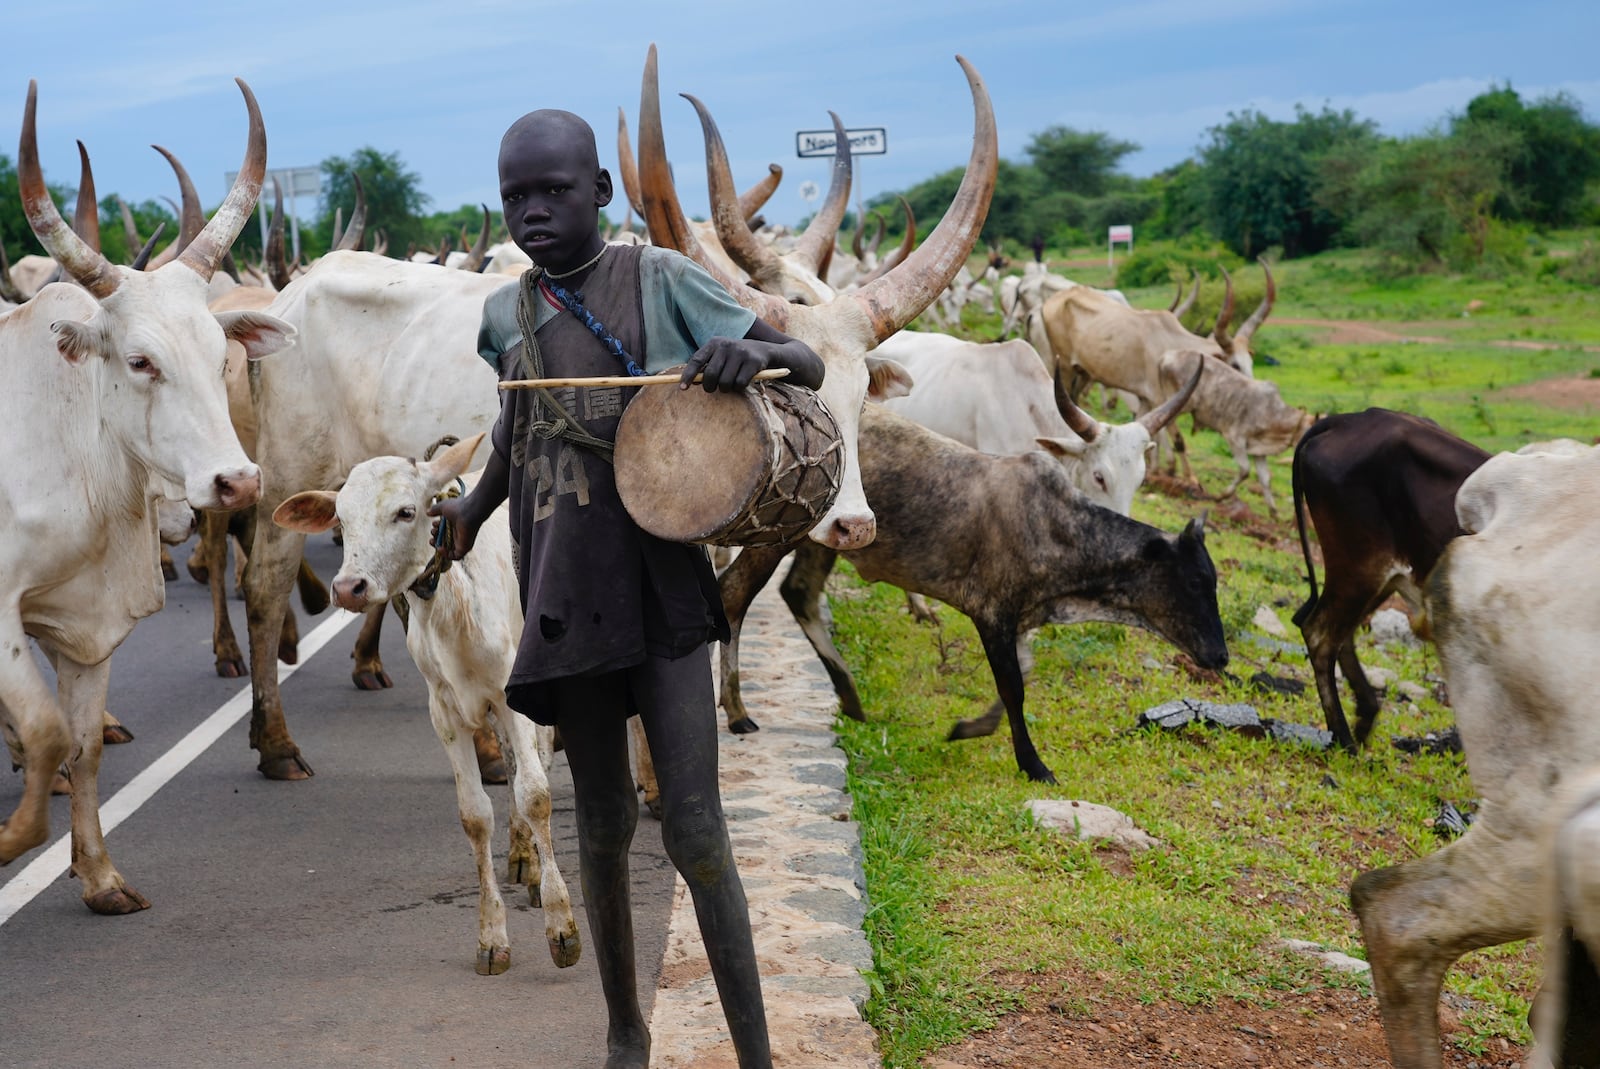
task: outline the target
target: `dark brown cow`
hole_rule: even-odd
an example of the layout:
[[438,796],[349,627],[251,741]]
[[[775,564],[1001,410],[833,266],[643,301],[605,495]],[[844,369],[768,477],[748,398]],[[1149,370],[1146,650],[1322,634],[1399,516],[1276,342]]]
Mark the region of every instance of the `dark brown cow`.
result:
[[[1450,540],[1460,534],[1454,507],[1455,494],[1464,480],[1488,459],[1489,454],[1423,418],[1373,407],[1364,412],[1329,415],[1311,426],[1297,445],[1292,468],[1295,511],[1311,595],[1293,618],[1302,631],[1328,727],[1337,743],[1353,754],[1365,742],[1374,724],[1380,703],[1356,656],[1353,637],[1358,626],[1391,594],[1398,592],[1415,610],[1420,604],[1419,587]],[[1337,659],[1356,700],[1356,723],[1353,735],[1341,705],[1333,669]],[[1324,561],[1324,585],[1319,595],[1306,530],[1307,512],[1318,537]]]
[[[1031,743],[1023,715],[1027,631],[1047,623],[1105,621],[1144,627],[1188,653],[1204,668],[1221,668],[1229,660],[1216,600],[1216,572],[1205,548],[1202,521],[1195,520],[1176,536],[1090,503],[1073,489],[1057,460],[1042,452],[1000,457],[978,452],[873,404],[863,411],[859,434],[863,484],[877,519],[877,537],[870,545],[844,553],[864,580],[887,582],[943,601],[973,619],[1009,720],[1018,767],[1034,781],[1056,782]],[[863,718],[851,675],[830,639],[821,593],[838,552],[810,541],[800,544],[782,594],[827,667],[847,715]],[[746,549],[723,574],[722,593],[735,637],[746,610],[788,549],[784,547]],[[956,723],[951,739],[992,735],[999,721],[999,706],[980,718]],[[736,671],[724,679],[723,698],[732,718],[738,687]],[[726,652],[737,664],[737,645]]]

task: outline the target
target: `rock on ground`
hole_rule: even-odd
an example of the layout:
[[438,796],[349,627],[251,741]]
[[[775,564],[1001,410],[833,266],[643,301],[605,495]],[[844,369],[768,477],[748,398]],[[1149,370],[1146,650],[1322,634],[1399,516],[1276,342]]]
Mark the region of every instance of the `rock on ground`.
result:
[[1072,835],[1081,840],[1104,839],[1115,841],[1133,850],[1145,850],[1161,844],[1161,841],[1149,835],[1137,826],[1130,817],[1110,807],[1089,802],[1072,800],[1033,799],[1026,803],[1036,824]]

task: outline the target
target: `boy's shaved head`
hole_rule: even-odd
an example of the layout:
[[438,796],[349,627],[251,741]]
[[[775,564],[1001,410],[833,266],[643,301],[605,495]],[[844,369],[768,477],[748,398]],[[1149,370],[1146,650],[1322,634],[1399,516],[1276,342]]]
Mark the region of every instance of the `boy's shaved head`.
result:
[[548,154],[592,173],[599,170],[598,156],[593,128],[577,114],[557,109],[541,109],[526,114],[514,122],[503,135],[500,150],[502,172],[509,155],[514,155],[517,148],[535,147],[540,155]]

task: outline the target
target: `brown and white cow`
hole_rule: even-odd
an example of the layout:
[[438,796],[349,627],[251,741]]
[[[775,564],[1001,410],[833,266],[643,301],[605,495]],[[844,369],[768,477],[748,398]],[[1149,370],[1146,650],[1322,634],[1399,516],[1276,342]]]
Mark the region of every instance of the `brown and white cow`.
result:
[[[36,89],[30,82],[18,163],[23,205],[35,234],[75,284],[50,284],[25,305],[0,318],[0,429],[10,455],[29,458],[0,470],[0,509],[8,536],[0,542],[0,713],[25,758],[26,784],[18,808],[0,829],[0,862],[8,862],[48,838],[46,798],[57,765],[68,759],[72,785],[72,855],[86,904],[99,913],[124,913],[146,908],[149,902],[127,885],[107,854],[99,822],[97,776],[111,655],[138,620],[163,606],[155,502],[162,496],[203,508],[241,508],[259,496],[262,472],[245,455],[229,423],[222,375],[228,339],[239,340],[254,358],[283,347],[294,334],[290,326],[260,311],[213,315],[206,307],[207,286],[218,263],[251,214],[265,168],[267,140],[251,90],[240,81],[249,114],[249,147],[237,181],[214,218],[174,262],[155,272],[138,272],[112,265],[65,225],[45,188],[36,146]],[[31,637],[56,668],[58,697],[52,696],[26,648]]]
[[[1594,651],[1600,643],[1600,573],[1593,553],[1600,531],[1600,449],[1583,456],[1498,454],[1462,482],[1454,507],[1464,534],[1450,541],[1423,587],[1424,605],[1448,687],[1474,788],[1485,801],[1464,837],[1430,855],[1360,875],[1350,887],[1394,1064],[1400,1069],[1437,1069],[1442,1064],[1438,1008],[1444,974],[1464,953],[1537,935],[1545,919],[1552,856],[1545,833],[1551,816],[1579,814],[1582,841],[1594,842],[1594,816],[1581,797],[1600,758],[1600,720],[1592,712],[1600,671]],[[1593,881],[1591,855],[1579,876]],[[1582,1011],[1594,1020],[1592,1001]]]
[[[865,581],[882,581],[941,600],[970,617],[978,630],[1002,703],[978,719],[960,721],[951,729],[950,739],[984,736],[996,730],[1002,705],[1008,718],[1017,765],[1033,781],[1056,782],[1029,739],[1023,708],[1027,649],[1023,633],[1049,623],[1109,622],[1139,626],[1163,637],[1209,668],[1223,667],[1229,660],[1216,600],[1216,571],[1205,548],[1202,521],[1194,520],[1176,537],[1088,502],[1072,488],[1059,464],[1041,451],[1003,457],[984,454],[930,431],[876,404],[862,413],[860,433],[863,480],[879,520],[877,538],[870,545],[842,553]],[[824,582],[839,553],[809,541],[796,548],[796,561],[782,587],[785,598],[830,673],[846,716],[865,719],[854,682],[832,642],[821,600]],[[781,547],[746,548],[721,577],[724,606],[735,628],[787,550]]]
[[[1292,467],[1294,508],[1311,594],[1293,617],[1302,632],[1328,727],[1337,743],[1353,754],[1367,740],[1379,710],[1379,699],[1357,659],[1354,642],[1355,629],[1390,595],[1398,592],[1416,612],[1421,606],[1420,586],[1451,539],[1460,533],[1453,503],[1463,481],[1489,458],[1489,454],[1421,417],[1374,407],[1363,412],[1331,415],[1313,423],[1296,447]],[[1341,705],[1335,673],[1336,662],[1348,680],[1357,704],[1353,733]],[[1325,583],[1319,593],[1306,529],[1308,516],[1322,550]]]
[[523,625],[505,505],[486,523],[472,553],[442,571],[431,538],[427,507],[461,479],[484,436],[481,432],[426,461],[386,455],[357,464],[338,493],[307,490],[288,499],[275,510],[274,521],[307,535],[342,524],[344,561],[332,585],[337,604],[357,613],[399,599],[408,607],[407,647],[428,685],[430,719],[453,767],[460,820],[471,844],[480,885],[478,974],[504,973],[511,961],[505,909],[496,878],[491,850],[495,822],[493,806],[480,781],[473,734],[491,727],[500,737],[512,771],[511,843],[507,878],[526,886],[531,904],[543,906],[549,952],[559,968],[579,960],[579,936],[567,889],[556,862],[550,826],[551,802],[547,773],[553,758],[553,728],[538,727],[506,706],[503,683],[510,675]]

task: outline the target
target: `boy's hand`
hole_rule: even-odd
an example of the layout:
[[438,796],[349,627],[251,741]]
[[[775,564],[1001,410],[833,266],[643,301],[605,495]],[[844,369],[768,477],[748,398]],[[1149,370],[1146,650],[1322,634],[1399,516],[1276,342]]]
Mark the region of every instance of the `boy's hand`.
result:
[[480,525],[473,521],[467,509],[467,499],[463,497],[444,498],[429,506],[425,513],[439,518],[432,527],[433,543],[438,544],[440,524],[449,524],[449,538],[446,544],[446,555],[453,560],[461,560],[473,545]]
[[748,388],[757,374],[770,366],[769,346],[740,339],[714,337],[693,356],[686,365],[680,380],[680,387],[687,390],[696,374],[703,374],[703,387],[708,392],[738,392]]

